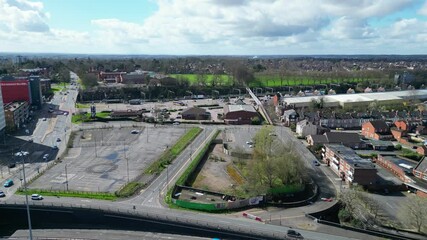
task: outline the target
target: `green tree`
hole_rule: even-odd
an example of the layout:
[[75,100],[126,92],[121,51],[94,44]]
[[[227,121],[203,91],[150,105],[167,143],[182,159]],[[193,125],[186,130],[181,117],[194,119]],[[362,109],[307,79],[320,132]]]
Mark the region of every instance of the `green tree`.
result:
[[93,87],[98,85],[98,81],[96,76],[92,74],[84,74],[79,76],[81,80],[83,86],[84,85],[86,87]]
[[410,196],[400,210],[400,216],[403,217],[404,222],[411,226],[413,226],[418,230],[416,231],[421,232],[426,228],[427,222],[427,199],[417,196]]

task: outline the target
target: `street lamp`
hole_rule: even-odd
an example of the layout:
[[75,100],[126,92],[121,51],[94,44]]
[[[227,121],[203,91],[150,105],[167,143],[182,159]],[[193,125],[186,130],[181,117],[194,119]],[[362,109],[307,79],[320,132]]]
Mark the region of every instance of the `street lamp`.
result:
[[29,152],[25,151],[20,151],[15,154],[15,156],[22,157],[23,179],[24,177],[24,189],[26,201],[27,217],[28,221],[29,233],[29,239],[32,240],[32,232],[31,221],[29,205],[28,200],[27,188],[25,170],[25,156],[29,155]]

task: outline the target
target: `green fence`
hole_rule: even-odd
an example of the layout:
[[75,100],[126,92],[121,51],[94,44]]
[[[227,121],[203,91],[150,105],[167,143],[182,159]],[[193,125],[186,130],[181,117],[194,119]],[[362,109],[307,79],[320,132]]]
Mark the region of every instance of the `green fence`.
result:
[[217,209],[215,206],[215,204],[209,204],[190,202],[177,199],[174,199],[172,200],[174,204],[183,208],[191,209],[195,210],[210,211],[218,211],[222,209]]

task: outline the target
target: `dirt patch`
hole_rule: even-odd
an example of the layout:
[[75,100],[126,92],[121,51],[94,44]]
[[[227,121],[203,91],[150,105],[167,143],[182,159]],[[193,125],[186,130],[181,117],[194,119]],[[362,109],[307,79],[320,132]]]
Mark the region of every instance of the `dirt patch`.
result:
[[222,144],[216,144],[213,149],[201,170],[196,179],[192,187],[211,191],[216,192],[228,192],[232,186],[236,186],[238,183],[231,178],[227,172],[227,166],[230,166],[232,163],[232,157],[223,153],[223,148]]

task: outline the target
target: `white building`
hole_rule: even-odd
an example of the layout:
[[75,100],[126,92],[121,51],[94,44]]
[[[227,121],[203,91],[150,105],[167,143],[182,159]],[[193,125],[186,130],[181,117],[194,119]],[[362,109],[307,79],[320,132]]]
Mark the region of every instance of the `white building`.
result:
[[317,126],[307,120],[301,120],[303,121],[299,121],[296,125],[296,131],[297,135],[301,137],[305,137],[309,135],[316,135],[317,133]]
[[0,85],[0,135],[5,133],[3,132],[6,126],[5,118],[5,114],[3,105],[3,101],[1,87]]

